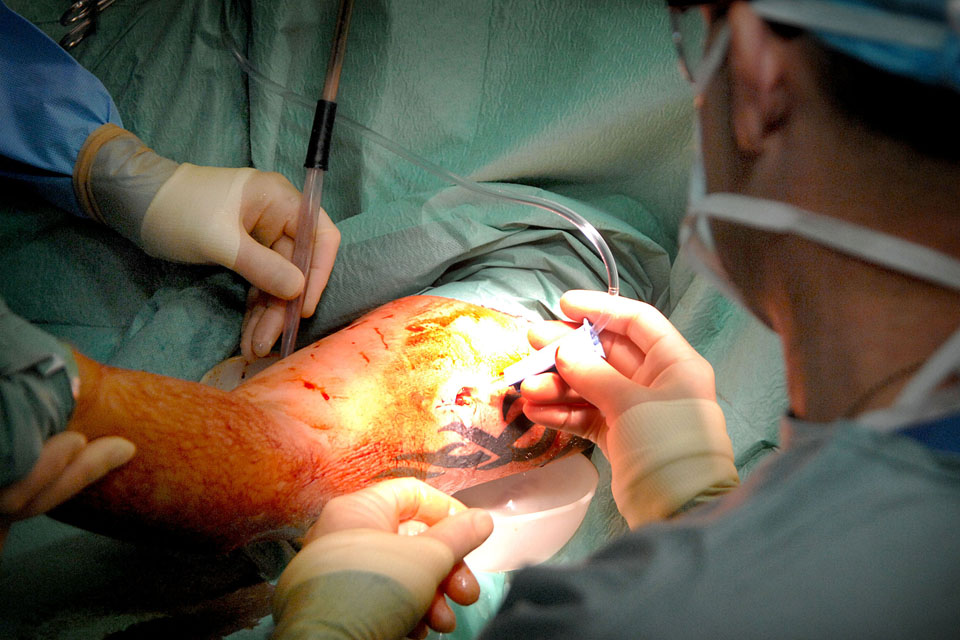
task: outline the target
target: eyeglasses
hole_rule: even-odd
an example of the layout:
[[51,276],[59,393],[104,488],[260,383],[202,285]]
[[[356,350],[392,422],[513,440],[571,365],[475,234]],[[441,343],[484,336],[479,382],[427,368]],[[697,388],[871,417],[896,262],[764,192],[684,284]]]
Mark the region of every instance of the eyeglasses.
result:
[[713,2],[701,0],[666,0],[669,8],[673,42],[678,54],[681,68],[684,74],[691,83],[695,83],[702,69],[703,62],[709,46],[710,24],[726,12],[729,1]]

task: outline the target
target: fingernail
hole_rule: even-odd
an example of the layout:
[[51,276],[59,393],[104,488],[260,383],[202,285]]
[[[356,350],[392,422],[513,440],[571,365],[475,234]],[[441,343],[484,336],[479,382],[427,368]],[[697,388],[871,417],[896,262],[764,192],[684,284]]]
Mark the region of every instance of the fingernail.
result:
[[119,440],[113,448],[110,457],[111,466],[118,466],[123,464],[132,459],[136,451],[136,447],[132,442],[125,440]]
[[479,508],[474,514],[472,518],[472,523],[476,531],[481,533],[486,532],[493,532],[494,524],[492,516],[486,511]]
[[462,591],[466,590],[470,587],[469,581],[467,576],[460,573],[456,573],[453,580],[458,588]]

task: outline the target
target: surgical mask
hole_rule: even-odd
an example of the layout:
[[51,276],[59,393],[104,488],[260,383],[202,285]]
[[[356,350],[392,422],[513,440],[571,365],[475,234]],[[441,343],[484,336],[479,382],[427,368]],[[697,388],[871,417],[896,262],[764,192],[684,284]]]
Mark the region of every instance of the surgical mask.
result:
[[[691,172],[687,213],[680,231],[681,248],[696,271],[706,278],[724,295],[743,305],[742,296],[724,267],[717,251],[710,224],[710,219],[717,219],[773,233],[794,235],[859,259],[960,292],[960,260],[913,242],[839,219],[809,211],[781,202],[728,193],[707,193],[698,117],[695,122],[695,158]],[[958,406],[956,390],[938,394],[937,388],[954,373],[960,371],[960,329],[958,329],[910,380],[891,407],[860,416],[861,423],[882,430],[895,429],[908,421],[933,416]],[[694,80],[694,90],[701,96],[726,55],[730,34],[723,25]]]

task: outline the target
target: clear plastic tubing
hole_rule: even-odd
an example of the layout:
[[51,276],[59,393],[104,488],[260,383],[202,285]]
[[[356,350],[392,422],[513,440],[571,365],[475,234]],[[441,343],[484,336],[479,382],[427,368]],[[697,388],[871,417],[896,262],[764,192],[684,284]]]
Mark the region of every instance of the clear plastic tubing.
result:
[[306,291],[307,278],[312,260],[315,234],[320,207],[325,171],[320,168],[307,168],[305,178],[297,227],[297,242],[295,242],[292,260],[294,264],[305,276],[304,289],[298,297],[287,302],[284,311],[284,322],[281,343],[281,358],[293,354]]
[[[602,260],[606,271],[609,294],[616,297],[619,293],[619,278],[614,258],[609,247],[599,232],[588,221],[565,205],[542,197],[512,192],[506,189],[479,183],[453,173],[421,157],[382,135],[342,114],[337,114],[337,123],[344,125],[408,161],[445,181],[475,193],[511,202],[529,205],[552,212],[574,225],[594,248]],[[312,109],[315,103],[265,76],[244,56],[224,25],[222,31],[224,39],[241,69],[254,79],[290,101]],[[593,323],[594,330],[598,333],[609,323],[610,314],[605,311]]]
[[284,358],[293,353],[300,322],[304,300],[309,283],[317,223],[321,209],[321,200],[324,175],[328,168],[330,144],[336,110],[336,98],[354,0],[340,0],[332,50],[330,56],[321,97],[315,106],[314,120],[304,164],[306,171],[293,254],[293,263],[304,275],[304,287],[299,296],[285,305],[280,357]]

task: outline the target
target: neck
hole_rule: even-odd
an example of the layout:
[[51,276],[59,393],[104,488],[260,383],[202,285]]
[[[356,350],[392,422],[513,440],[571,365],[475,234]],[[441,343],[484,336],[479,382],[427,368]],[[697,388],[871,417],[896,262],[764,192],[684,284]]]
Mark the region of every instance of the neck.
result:
[[805,256],[794,260],[779,283],[781,293],[789,303],[769,305],[768,315],[784,346],[791,407],[799,417],[814,421],[831,421],[891,405],[903,387],[922,365],[960,326],[960,294],[799,241]]
[[[792,236],[785,236],[771,256],[774,268],[767,269],[759,305],[783,340],[791,405],[797,416],[814,421],[829,421],[890,405],[915,372],[960,326],[960,292],[932,284],[858,260]],[[794,120],[775,152],[752,165],[743,191],[778,200],[907,239],[960,260],[960,168],[956,164],[925,157],[893,142],[828,118]]]

